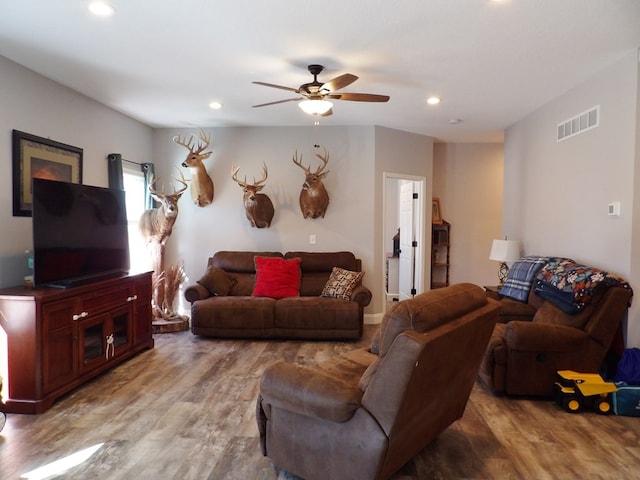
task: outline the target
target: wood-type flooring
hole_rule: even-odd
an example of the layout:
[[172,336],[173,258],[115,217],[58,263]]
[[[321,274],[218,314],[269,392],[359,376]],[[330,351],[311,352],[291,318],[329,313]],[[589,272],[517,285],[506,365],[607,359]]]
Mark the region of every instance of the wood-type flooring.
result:
[[[255,402],[260,374],[267,366],[279,360],[310,365],[368,343],[376,326],[366,326],[363,340],[356,342],[251,341],[210,339],[193,336],[189,331],[155,335],[156,348],[146,351],[61,398],[50,410],[40,415],[8,415],[7,423],[0,435],[0,480],[10,480],[96,444],[103,444],[88,460],[53,478],[123,480],[171,479],[180,480],[292,480],[298,477],[277,469],[260,453],[255,418]],[[478,382],[474,388],[464,416],[393,476],[393,480],[484,479],[640,479],[640,418],[600,415],[590,412],[569,415],[549,400],[514,399],[495,396]]]

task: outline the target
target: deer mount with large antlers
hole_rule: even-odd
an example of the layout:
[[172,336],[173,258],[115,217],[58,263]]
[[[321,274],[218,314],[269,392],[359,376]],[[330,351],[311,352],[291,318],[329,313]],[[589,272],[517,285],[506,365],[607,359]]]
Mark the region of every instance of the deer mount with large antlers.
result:
[[243,199],[246,216],[250,222],[252,227],[259,228],[269,227],[274,215],[274,207],[270,198],[265,194],[259,192],[265,187],[264,183],[268,177],[267,166],[263,162],[263,177],[256,181],[254,176],[254,184],[248,184],[245,175],[244,181],[240,181],[237,176],[240,168],[234,164],[232,166],[232,178],[243,190],[244,195]]
[[208,136],[201,130],[198,136],[198,140],[197,144],[191,145],[196,135],[192,133],[187,142],[187,137],[183,140],[179,135],[173,138],[174,143],[182,146],[189,150],[187,156],[181,165],[186,168],[189,168],[191,173],[191,196],[196,206],[203,207],[212,203],[214,192],[214,184],[205,167],[203,161],[211,156],[212,151],[202,153],[210,144],[210,136]]
[[183,186],[179,189],[174,189],[173,193],[169,194],[164,194],[164,186],[161,192],[157,191],[154,186],[157,180],[153,180],[148,188],[153,198],[160,203],[159,207],[144,211],[139,220],[139,228],[142,236],[147,243],[151,242],[159,244],[164,246],[171,233],[178,214],[178,201],[188,186],[181,171],[179,171],[181,178],[176,180]]
[[300,167],[305,173],[305,178],[299,198],[300,207],[304,218],[310,217],[314,219],[320,217],[324,218],[329,202],[329,195],[322,181],[330,171],[323,171],[326,167],[329,159],[329,154],[325,147],[323,155],[315,154],[322,162],[313,173],[309,167],[305,167],[302,163],[302,153],[298,161],[297,150],[293,157],[293,163]]

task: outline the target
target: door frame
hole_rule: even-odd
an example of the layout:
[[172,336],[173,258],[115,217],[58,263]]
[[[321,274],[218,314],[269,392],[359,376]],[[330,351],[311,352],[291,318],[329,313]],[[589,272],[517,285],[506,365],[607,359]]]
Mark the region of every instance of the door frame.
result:
[[425,252],[430,252],[430,245],[427,245],[428,238],[426,232],[427,221],[426,216],[428,211],[430,214],[430,200],[427,204],[426,193],[426,177],[385,171],[382,176],[383,187],[382,202],[383,200],[382,219],[382,235],[381,248],[379,253],[383,267],[383,274],[381,277],[381,290],[383,298],[383,311],[387,310],[386,286],[385,282],[386,256],[385,246],[387,242],[385,237],[387,229],[387,206],[389,202],[387,187],[387,180],[393,180],[400,181],[404,180],[413,181],[418,195],[418,202],[416,202],[416,211],[414,216],[415,220],[416,238],[418,245],[415,252],[415,284],[416,294],[422,293],[428,289],[424,279],[430,278],[430,262],[426,263],[426,259]]

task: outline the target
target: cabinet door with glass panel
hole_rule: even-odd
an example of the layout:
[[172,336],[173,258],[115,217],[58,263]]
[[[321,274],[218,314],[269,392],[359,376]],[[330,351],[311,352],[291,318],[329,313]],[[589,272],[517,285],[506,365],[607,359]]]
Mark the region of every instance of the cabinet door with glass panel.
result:
[[79,346],[80,372],[87,371],[110,361],[124,353],[133,345],[133,317],[131,305],[124,305],[111,311],[86,318],[79,323]]

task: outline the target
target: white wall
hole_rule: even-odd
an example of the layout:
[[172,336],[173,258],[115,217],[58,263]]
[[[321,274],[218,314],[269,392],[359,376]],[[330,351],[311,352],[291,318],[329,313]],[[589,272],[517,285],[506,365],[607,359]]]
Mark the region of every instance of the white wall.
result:
[[[382,191],[384,171],[427,177],[426,198],[431,199],[432,138],[380,127],[308,127],[272,128],[218,128],[206,129],[211,135],[214,154],[206,163],[216,187],[214,203],[202,209],[193,205],[187,192],[180,201],[180,214],[167,248],[167,258],[171,263],[182,259],[191,282],[197,280],[204,271],[207,257],[222,249],[331,251],[340,249],[353,251],[363,262],[364,282],[375,294],[366,312],[369,317],[379,317],[383,311],[384,259]],[[153,129],[20,66],[0,56],[2,84],[0,91],[0,142],[6,172],[11,171],[11,130],[16,129],[84,149],[83,183],[104,186],[108,184],[106,155],[119,152],[126,159],[138,162],[153,161],[162,182],[170,189],[169,179],[184,158],[186,150],[172,142],[173,135],[197,132],[189,129]],[[0,220],[7,233],[0,239],[0,287],[19,284],[28,272],[24,251],[32,248],[31,218],[12,216],[12,178],[6,174],[0,194],[4,207],[0,213]],[[298,199],[304,173],[290,161],[296,148],[303,156],[303,162],[318,165],[312,146],[315,142],[325,145],[330,153],[326,183],[331,199],[325,219],[304,219],[299,209]],[[265,191],[277,207],[272,227],[264,230],[251,228],[244,215],[241,189],[231,179],[230,172],[233,161],[240,165],[240,175],[259,176],[263,160],[269,167],[269,178]],[[317,245],[309,245],[309,234],[316,234]],[[428,280],[430,266],[425,262],[422,267]]]
[[[414,162],[419,166],[408,169],[424,173],[427,164],[430,170],[431,138],[377,127],[320,127],[320,131],[311,127],[242,127],[205,129],[212,139],[213,155],[205,163],[215,185],[214,202],[209,206],[201,208],[192,204],[187,192],[179,202],[180,213],[167,247],[167,261],[172,263],[182,260],[190,282],[196,281],[204,272],[207,258],[219,250],[327,251],[350,250],[362,259],[365,275],[363,282],[375,295],[365,313],[370,317],[379,315],[383,310],[383,272],[381,258],[384,249],[381,230],[383,211],[381,207],[382,172],[376,164],[382,153],[378,152],[378,137],[384,137],[384,151],[394,150],[392,158],[401,159],[400,164]],[[324,219],[303,219],[298,200],[305,173],[291,161],[296,150],[303,155],[303,163],[314,168],[320,163],[314,155],[314,143],[327,147],[330,157],[325,184],[330,196],[330,203]],[[267,162],[269,178],[263,191],[272,199],[276,211],[271,227],[266,229],[251,228],[244,214],[241,189],[231,178],[230,172],[233,161],[240,166],[240,179],[246,174],[248,180],[261,174],[262,162]],[[185,157],[186,150],[171,142],[174,135],[195,133],[195,130],[159,129],[154,132],[154,156],[158,175],[166,182]],[[310,234],[316,235],[317,245],[309,245]],[[422,158],[430,159],[422,165]]]
[[32,248],[32,229],[30,217],[12,217],[12,130],[17,130],[84,149],[83,174],[83,184],[107,186],[107,155],[113,152],[122,154],[127,158],[147,161],[151,159],[152,147],[152,129],[136,121],[37,74],[5,58],[0,56],[0,141],[0,157],[5,173],[0,181],[0,222],[3,232],[0,242],[0,288],[20,284],[28,271],[24,251]]
[[[634,193],[640,185],[637,179],[638,153],[638,51],[633,51],[605,70],[508,128],[505,137],[504,235],[522,240],[525,254],[566,256],[583,263],[621,274],[637,289],[640,285],[640,273],[637,267],[632,271],[631,264],[637,265],[639,252],[632,244],[632,230],[638,231],[638,198]],[[600,123],[598,127],[561,142],[556,142],[556,125],[597,105],[600,105]],[[640,346],[640,311],[637,300],[630,310],[628,346]],[[607,216],[607,205],[614,200],[622,203],[621,217]]]
[[442,217],[451,224],[450,283],[471,282],[480,285],[497,285],[498,263],[488,259],[493,238],[502,238],[503,162],[503,144],[467,144],[455,143],[449,144],[437,143],[434,147],[434,174],[433,195],[440,198]]
[[433,138],[426,136],[380,127],[375,127],[375,155],[376,159],[375,172],[375,224],[374,249],[376,253],[374,273],[380,288],[376,289],[376,302],[379,299],[381,309],[384,298],[384,279],[386,258],[385,253],[385,242],[386,234],[383,230],[385,211],[383,206],[384,174],[395,174],[402,178],[425,179],[425,189],[422,201],[423,215],[422,223],[423,227],[422,236],[417,240],[425,246],[423,250],[424,258],[416,265],[421,271],[426,290],[428,290],[430,277],[431,213],[433,155]]

